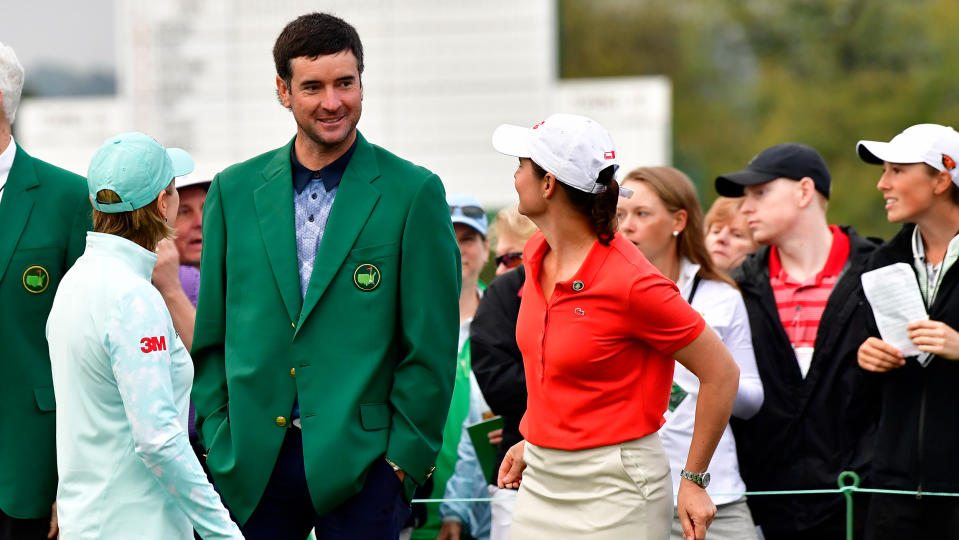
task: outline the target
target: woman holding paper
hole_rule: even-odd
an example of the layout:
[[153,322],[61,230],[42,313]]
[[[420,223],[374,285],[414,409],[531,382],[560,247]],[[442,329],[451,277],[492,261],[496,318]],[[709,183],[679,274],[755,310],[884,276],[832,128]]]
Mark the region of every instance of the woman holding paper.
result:
[[[956,264],[959,254],[959,134],[951,128],[933,124],[920,124],[907,129],[888,142],[860,141],[856,147],[860,158],[867,162],[884,166],[877,188],[883,193],[888,220],[905,224],[899,233],[875,252],[869,266],[882,272],[896,271],[892,265],[903,262],[914,272],[920,295],[928,313],[928,320],[914,320],[906,325],[908,337],[920,354],[906,357],[903,351],[880,338],[878,330],[859,347],[858,362],[863,369],[880,374],[875,377],[881,388],[882,401],[873,468],[873,483],[880,488],[925,492],[959,492],[959,470],[955,466],[955,457],[959,452],[959,423],[956,415],[959,410],[959,331],[959,268]],[[867,540],[942,536],[959,531],[959,498],[873,494],[865,530]],[[873,306],[874,313],[883,313],[878,304]]]

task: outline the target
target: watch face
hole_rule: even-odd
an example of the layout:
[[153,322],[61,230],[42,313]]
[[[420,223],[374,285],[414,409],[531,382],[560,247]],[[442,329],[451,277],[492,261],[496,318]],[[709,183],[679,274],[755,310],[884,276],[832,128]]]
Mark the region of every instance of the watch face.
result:
[[710,480],[711,477],[709,472],[707,472],[702,475],[701,480],[701,486],[704,488],[708,487]]

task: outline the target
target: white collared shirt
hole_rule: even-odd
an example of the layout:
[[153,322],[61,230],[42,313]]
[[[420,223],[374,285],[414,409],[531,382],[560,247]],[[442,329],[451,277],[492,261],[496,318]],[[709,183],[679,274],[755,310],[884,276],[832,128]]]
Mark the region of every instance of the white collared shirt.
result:
[[16,152],[16,143],[11,135],[7,148],[2,152],[0,152],[0,201],[2,199],[4,188],[12,166]]
[[[764,398],[763,389],[755,359],[748,316],[740,291],[725,282],[705,279],[700,281],[691,303],[693,309],[699,312],[721,339],[740,369],[739,387],[733,409],[733,415],[742,418],[749,418],[758,412]],[[674,386],[671,394],[670,409],[664,414],[666,421],[659,434],[670,463],[675,505],[680,481],[679,475],[686,462],[693,432],[700,379],[677,361],[674,372]],[[747,489],[740,475],[735,442],[731,428],[727,425],[713,455],[709,468],[712,479],[707,491],[715,504],[725,504],[742,498],[738,495]],[[681,269],[677,284],[684,298],[689,299],[694,278],[701,267],[684,257],[681,262]]]

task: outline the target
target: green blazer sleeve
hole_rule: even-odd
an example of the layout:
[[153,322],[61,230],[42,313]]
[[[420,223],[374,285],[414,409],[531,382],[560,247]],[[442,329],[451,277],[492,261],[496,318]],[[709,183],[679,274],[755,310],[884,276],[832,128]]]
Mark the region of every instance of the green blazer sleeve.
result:
[[387,457],[404,469],[417,484],[423,484],[431,472],[442,442],[442,433],[453,389],[459,322],[459,293],[461,286],[460,253],[455,239],[443,188],[435,174],[423,186],[413,200],[402,241],[399,310],[399,324],[403,355],[394,372],[390,401],[393,412]]

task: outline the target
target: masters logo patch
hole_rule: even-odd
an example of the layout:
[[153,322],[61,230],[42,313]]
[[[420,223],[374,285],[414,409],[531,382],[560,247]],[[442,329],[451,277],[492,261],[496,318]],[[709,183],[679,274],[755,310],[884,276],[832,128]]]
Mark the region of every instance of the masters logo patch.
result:
[[367,292],[376,289],[380,283],[381,277],[379,269],[374,264],[365,263],[358,266],[354,272],[353,278],[355,286],[359,289]]
[[24,272],[22,278],[23,285],[27,291],[37,294],[44,292],[48,287],[50,278],[47,270],[41,266],[34,265],[27,268]]

